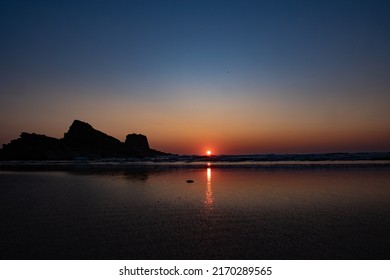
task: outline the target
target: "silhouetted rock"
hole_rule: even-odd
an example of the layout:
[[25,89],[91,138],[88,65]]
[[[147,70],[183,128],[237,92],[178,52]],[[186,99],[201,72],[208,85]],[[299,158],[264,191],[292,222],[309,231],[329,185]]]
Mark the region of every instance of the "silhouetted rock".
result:
[[58,139],[42,135],[22,133],[20,138],[11,141],[9,144],[3,145],[3,149],[0,150],[0,159],[7,160],[24,160],[28,159],[35,160],[66,159],[85,158],[126,157],[139,157],[163,155],[166,154],[150,148],[146,136],[138,134],[129,134],[126,138],[125,144],[115,138],[93,128],[90,124],[75,119],[68,131],[64,134],[64,138]]
[[133,133],[126,136],[126,140],[125,141],[126,146],[131,148],[135,150],[142,151],[146,151],[150,150],[150,148],[148,142],[147,137],[141,134],[137,134]]
[[67,133],[64,134],[64,138],[62,140],[65,145],[77,153],[86,156],[104,157],[109,156],[119,156],[123,155],[124,151],[122,143],[117,139],[104,133],[97,130],[87,123],[77,120],[75,120],[70,127]]
[[119,140],[95,129],[89,124],[78,120],[74,120],[67,133],[65,133],[63,139],[66,143],[71,144],[90,146],[103,147],[106,145],[117,145],[122,143]]
[[145,135],[132,133],[134,134],[128,134],[126,137],[125,143],[124,143],[126,151],[130,152],[137,155],[146,156],[148,156],[167,155],[167,154],[150,148],[147,137]]
[[34,134],[23,132],[18,139],[12,140],[9,144],[3,145],[3,149],[1,149],[0,158],[8,160],[39,160],[62,159],[71,159],[72,155],[70,150],[63,146],[61,140],[43,135]]

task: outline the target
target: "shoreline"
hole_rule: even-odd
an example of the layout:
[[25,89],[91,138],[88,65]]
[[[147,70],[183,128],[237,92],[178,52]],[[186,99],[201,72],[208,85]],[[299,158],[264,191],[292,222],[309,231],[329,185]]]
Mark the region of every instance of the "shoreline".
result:
[[0,171],[71,171],[84,170],[97,171],[124,170],[160,171],[179,169],[202,169],[206,168],[221,169],[252,169],[250,170],[288,169],[292,170],[297,169],[340,169],[352,168],[356,169],[361,168],[386,168],[390,167],[390,160],[352,160],[336,161],[332,160],[322,161],[245,161],[239,162],[217,161],[154,161],[150,160],[140,161],[133,161],[113,159],[108,159],[104,160],[77,160],[55,161],[0,161]]
[[[20,170],[0,172],[1,188],[0,198],[2,226],[0,246],[2,259],[226,259],[389,259],[389,209],[390,191],[388,187],[390,167],[367,167],[359,165],[350,168],[334,165],[330,167],[266,168],[219,168],[200,166],[192,168],[158,165],[142,166],[100,165],[59,166],[43,167],[38,165],[29,171]],[[189,179],[193,180],[192,185],[185,182]]]

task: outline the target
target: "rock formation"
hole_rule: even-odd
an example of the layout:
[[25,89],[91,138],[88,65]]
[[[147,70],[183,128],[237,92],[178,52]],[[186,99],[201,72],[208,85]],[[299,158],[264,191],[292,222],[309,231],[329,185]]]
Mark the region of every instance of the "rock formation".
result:
[[122,156],[124,152],[123,145],[119,140],[100,131],[94,129],[90,124],[77,120],[75,120],[70,127],[67,133],[64,134],[64,138],[62,140],[65,146],[69,148],[78,154],[89,157],[92,156],[105,157]]
[[0,159],[11,160],[39,160],[62,159],[71,159],[71,151],[66,148],[62,143],[61,140],[43,135],[39,135],[34,133],[30,134],[30,133],[23,132],[18,139],[12,140],[9,144],[3,145],[3,149],[0,150]]
[[90,124],[77,120],[75,120],[70,127],[61,140],[43,135],[33,134],[23,132],[19,138],[10,142],[9,144],[5,144],[0,151],[0,159],[5,160],[58,160],[84,158],[93,159],[111,157],[139,157],[164,155],[165,153],[150,149],[146,136],[139,134],[131,134],[127,135],[125,143],[123,143],[117,139],[93,128]]
[[149,144],[146,136],[145,136],[141,134],[137,134],[133,133],[126,136],[126,138],[125,143],[127,147],[132,148],[139,151],[146,151],[150,150]]

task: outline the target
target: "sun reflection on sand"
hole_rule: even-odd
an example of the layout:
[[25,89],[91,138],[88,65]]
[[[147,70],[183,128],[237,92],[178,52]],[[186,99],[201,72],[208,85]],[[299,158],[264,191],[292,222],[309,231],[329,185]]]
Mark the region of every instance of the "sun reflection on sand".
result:
[[208,164],[207,171],[207,186],[205,196],[205,206],[209,208],[212,208],[214,200],[213,195],[211,181],[211,169],[210,164]]

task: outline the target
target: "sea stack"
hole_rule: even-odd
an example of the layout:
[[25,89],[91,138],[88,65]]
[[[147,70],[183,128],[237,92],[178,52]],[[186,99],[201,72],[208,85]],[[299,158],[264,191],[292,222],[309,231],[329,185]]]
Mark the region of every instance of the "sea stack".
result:
[[140,157],[166,155],[165,153],[151,149],[149,146],[147,137],[143,135],[134,133],[127,135],[125,143],[113,137],[93,128],[90,124],[79,120],[74,120],[69,129],[64,135],[64,138],[58,139],[33,133],[22,133],[19,139],[13,140],[8,144],[3,145],[3,147],[0,151],[0,160],[53,160],[74,159],[87,158],[85,159],[113,158]]
[[135,150],[142,151],[149,151],[150,149],[148,141],[146,136],[141,134],[137,134],[133,133],[134,134],[129,134],[126,136],[125,145],[128,147],[130,147]]
[[64,134],[64,138],[62,139],[65,145],[76,152],[86,155],[91,155],[104,157],[111,156],[120,156],[124,151],[122,144],[119,140],[93,128],[90,124],[78,120],[74,120],[67,133]]

